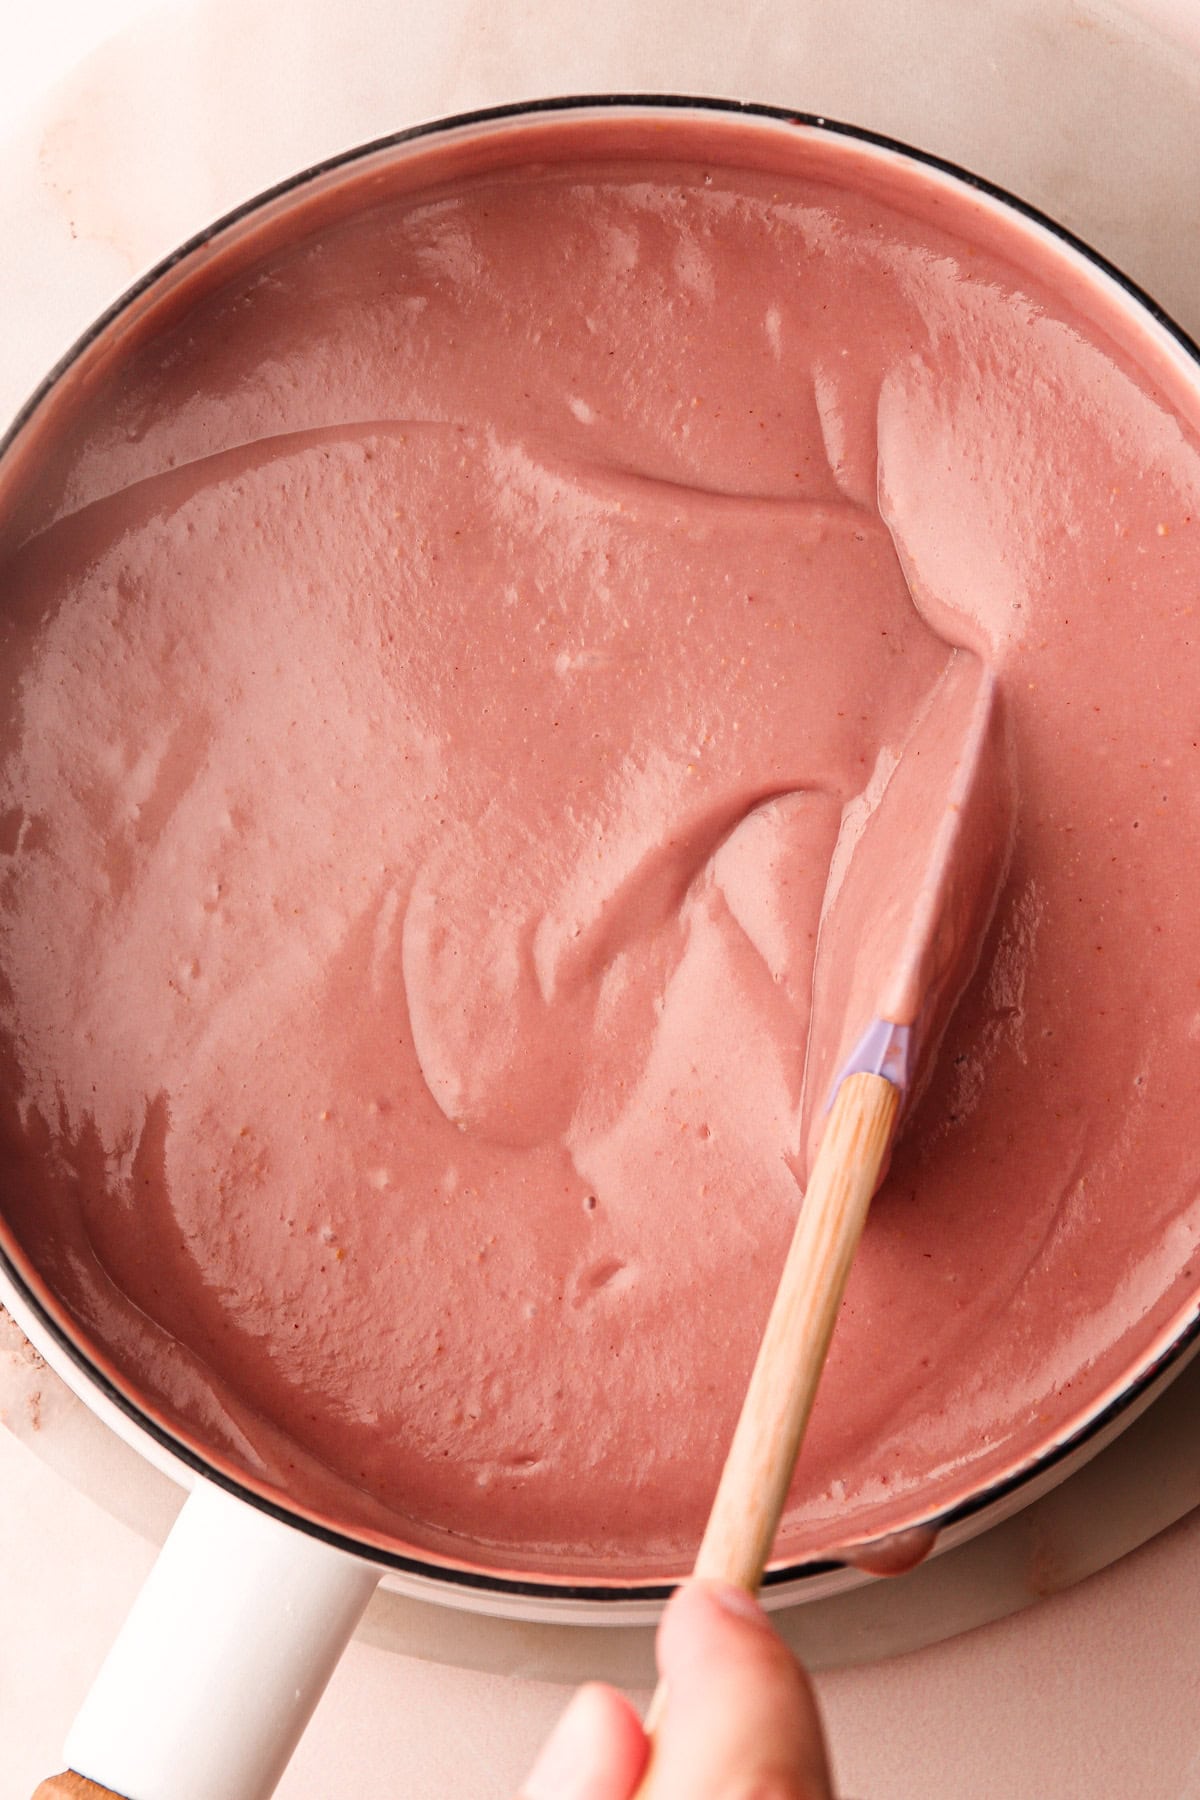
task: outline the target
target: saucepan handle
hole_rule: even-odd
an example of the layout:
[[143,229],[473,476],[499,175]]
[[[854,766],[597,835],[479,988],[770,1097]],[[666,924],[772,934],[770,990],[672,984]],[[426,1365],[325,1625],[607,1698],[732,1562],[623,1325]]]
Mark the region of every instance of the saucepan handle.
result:
[[33,1800],[269,1800],[309,1718],[378,1581],[378,1568],[307,1536],[204,1482],[191,1493],[69,1733],[64,1755],[70,1771],[42,1784]]

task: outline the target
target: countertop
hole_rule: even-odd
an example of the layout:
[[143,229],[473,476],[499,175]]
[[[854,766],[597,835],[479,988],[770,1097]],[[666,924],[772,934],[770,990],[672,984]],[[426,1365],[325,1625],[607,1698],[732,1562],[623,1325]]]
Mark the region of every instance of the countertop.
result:
[[[1104,1573],[1023,1613],[912,1655],[817,1678],[843,1793],[864,1800],[1089,1800],[1120,1793],[1141,1800],[1200,1800],[1200,1681],[1195,1620],[1200,1614],[1200,1515],[1192,1516]],[[154,1554],[147,1542],[78,1493],[10,1435],[0,1431],[0,1600],[5,1628],[0,1640],[0,1800],[28,1800],[38,1779],[59,1767],[63,1735]],[[412,1800],[508,1800],[564,1699],[558,1685],[432,1665],[357,1641],[350,1646],[278,1791],[279,1800],[337,1800],[367,1793]]]

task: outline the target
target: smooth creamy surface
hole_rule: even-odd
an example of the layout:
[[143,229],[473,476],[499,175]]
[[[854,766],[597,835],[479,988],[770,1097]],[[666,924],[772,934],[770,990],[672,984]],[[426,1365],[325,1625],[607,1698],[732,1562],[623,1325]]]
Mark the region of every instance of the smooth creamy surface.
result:
[[736,169],[740,126],[726,126],[704,164],[660,133],[659,161],[609,162],[620,128],[579,139],[579,156],[388,197],[233,276],[97,382],[65,454],[2,549],[0,884],[3,1208],[17,1242],[125,1380],[263,1484],[371,1536],[502,1569],[634,1575],[682,1566],[698,1536],[800,1198],[803,1084],[817,930],[860,830],[958,645],[999,673],[1021,800],[1013,861],[979,967],[871,1217],[780,1543],[789,1554],[824,1552],[918,1518],[1033,1450],[1105,1390],[1192,1296],[1200,1200],[1200,980],[1194,913],[1200,850],[1200,452],[1177,412],[1196,403],[1137,372],[1137,342],[1023,232],[1005,248],[965,202],[894,171],[889,206],[834,146],[814,176]]

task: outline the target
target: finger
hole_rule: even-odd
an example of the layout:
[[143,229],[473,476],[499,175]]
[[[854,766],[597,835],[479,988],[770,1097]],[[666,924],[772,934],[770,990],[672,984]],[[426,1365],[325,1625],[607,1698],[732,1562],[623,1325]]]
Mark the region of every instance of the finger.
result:
[[664,1714],[656,1736],[653,1793],[655,1800],[832,1800],[829,1768],[818,1710],[809,1678],[773,1630],[758,1604],[745,1591],[717,1583],[693,1582],[680,1589],[666,1610],[658,1636],[659,1667],[668,1692]]
[[520,1793],[519,1800],[631,1800],[648,1758],[648,1745],[640,1722],[630,1704],[616,1690],[594,1682],[578,1690],[559,1720]]

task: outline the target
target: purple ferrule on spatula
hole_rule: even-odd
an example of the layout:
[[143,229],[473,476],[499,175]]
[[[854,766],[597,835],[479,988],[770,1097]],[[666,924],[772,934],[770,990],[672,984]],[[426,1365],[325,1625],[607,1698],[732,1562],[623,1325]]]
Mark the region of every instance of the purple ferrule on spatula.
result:
[[911,1074],[910,1060],[913,1035],[913,1028],[877,1018],[872,1021],[862,1035],[831,1085],[825,1111],[829,1110],[843,1081],[852,1074],[864,1072],[881,1076],[899,1089],[902,1099],[906,1092]]

